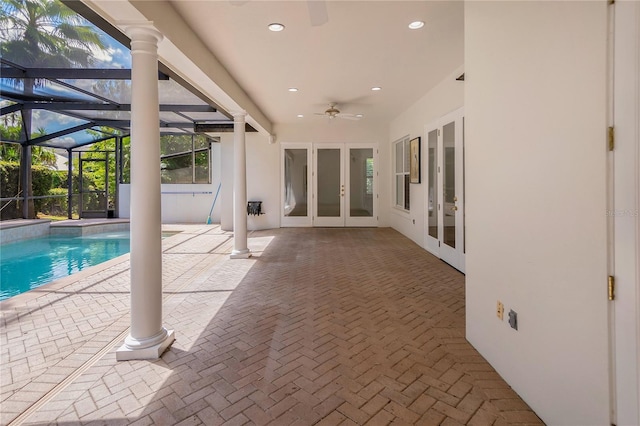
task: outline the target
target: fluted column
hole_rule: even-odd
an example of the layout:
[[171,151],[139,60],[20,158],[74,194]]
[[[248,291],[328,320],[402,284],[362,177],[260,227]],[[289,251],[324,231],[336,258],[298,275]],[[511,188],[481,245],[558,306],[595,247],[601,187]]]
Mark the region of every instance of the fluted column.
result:
[[157,51],[162,35],[147,22],[124,27],[131,40],[132,70],[131,86],[132,90],[131,105],[131,206],[130,218],[131,238],[130,270],[131,282],[131,330],[123,346],[119,348],[116,355],[118,360],[145,359],[157,359],[174,340],[174,333],[164,328],[162,324],[162,262],[161,239],[161,203],[159,109]]
[[247,195],[246,172],[246,146],[245,141],[246,111],[233,112],[234,122],[234,164],[233,203],[233,218],[234,246],[230,257],[233,259],[243,258],[247,258],[251,256],[247,243]]

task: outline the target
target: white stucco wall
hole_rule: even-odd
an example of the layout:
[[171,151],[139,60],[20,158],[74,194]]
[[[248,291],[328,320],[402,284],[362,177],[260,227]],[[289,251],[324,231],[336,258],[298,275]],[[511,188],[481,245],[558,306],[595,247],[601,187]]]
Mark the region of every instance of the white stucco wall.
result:
[[[262,201],[262,211],[266,214],[259,216],[248,216],[247,225],[248,230],[268,229],[279,227],[279,177],[280,173],[279,160],[279,148],[277,144],[270,144],[268,136],[258,133],[246,133],[247,195],[247,201]],[[221,149],[222,196],[221,229],[232,231],[233,225],[233,133],[226,133],[221,135]]]
[[[391,122],[388,140],[385,145],[387,153],[383,158],[384,166],[387,171],[386,180],[389,187],[389,195],[382,203],[389,212],[389,225],[420,245],[424,247],[424,229],[426,202],[425,195],[426,191],[425,152],[427,137],[424,127],[450,112],[463,106],[464,96],[464,82],[455,80],[465,71],[462,66],[453,72],[444,80],[427,93],[417,102]],[[411,138],[419,136],[422,138],[422,175],[421,184],[410,184],[410,212],[406,212],[395,207],[392,186],[393,181],[392,174],[394,163],[393,143],[408,134]]]
[[[467,249],[466,308],[467,338],[548,425],[609,425],[609,371],[607,347],[608,307],[607,294],[606,175],[607,79],[606,67],[607,2],[466,2],[465,7],[465,72]],[[506,320],[500,322],[495,313],[497,300],[518,313],[518,331],[511,329]]]
[[[162,194],[161,199],[161,217],[162,223],[206,223],[212,206],[220,179],[221,147],[219,143],[213,143],[211,152],[212,174],[212,182],[208,184],[165,184],[161,185]],[[130,184],[120,184],[119,189],[119,202],[118,209],[120,218],[130,218]],[[212,223],[219,223],[221,210],[221,200],[219,196],[211,216]]]

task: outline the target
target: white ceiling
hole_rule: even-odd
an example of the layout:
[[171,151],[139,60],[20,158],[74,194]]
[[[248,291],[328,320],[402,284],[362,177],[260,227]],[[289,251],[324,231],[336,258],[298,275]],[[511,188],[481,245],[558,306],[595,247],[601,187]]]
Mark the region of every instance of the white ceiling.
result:
[[[389,121],[405,110],[435,85],[463,64],[463,1],[353,1],[329,0],[324,2],[328,15],[328,22],[320,26],[311,26],[309,9],[306,1],[223,0],[211,1],[172,0],[171,4],[203,42],[218,59],[268,118],[275,124],[297,123],[327,119],[313,114],[326,110],[328,102],[337,102],[342,113],[365,114],[359,123]],[[284,31],[276,33],[267,30],[267,24],[278,22],[287,26]],[[421,30],[408,30],[408,23],[422,19],[426,24]],[[375,85],[383,89],[378,92],[370,91]],[[295,86],[299,91],[292,94],[288,89]],[[296,118],[297,114],[304,114],[305,118]]]

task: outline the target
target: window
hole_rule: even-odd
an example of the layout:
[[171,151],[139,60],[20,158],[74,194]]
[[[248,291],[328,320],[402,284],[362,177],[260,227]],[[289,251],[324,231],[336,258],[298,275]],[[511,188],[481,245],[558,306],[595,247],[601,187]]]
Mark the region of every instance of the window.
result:
[[210,164],[211,142],[207,137],[200,135],[163,135],[160,140],[161,154],[161,182],[164,184],[207,184],[211,182]]
[[366,158],[366,165],[365,169],[366,177],[365,175],[366,185],[366,195],[373,195],[373,183],[374,163],[374,159],[372,158]]
[[394,143],[395,151],[395,171],[394,175],[395,181],[395,206],[404,210],[409,211],[410,209],[410,176],[410,139],[408,135]]

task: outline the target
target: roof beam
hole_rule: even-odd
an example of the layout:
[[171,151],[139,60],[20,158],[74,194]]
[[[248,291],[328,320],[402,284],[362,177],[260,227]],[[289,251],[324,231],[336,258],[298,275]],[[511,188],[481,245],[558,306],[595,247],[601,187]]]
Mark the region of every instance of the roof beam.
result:
[[[195,123],[195,133],[213,133],[234,132],[234,123]],[[245,132],[256,132],[258,131],[249,124],[247,122],[245,125]]]
[[35,138],[27,141],[26,145],[28,146],[37,145],[41,143],[52,139],[70,134],[76,132],[80,131],[85,130],[96,125],[92,122],[77,126],[67,129],[56,132],[46,135]]
[[[2,78],[9,78],[20,79],[24,78],[39,79],[95,79],[118,80],[131,80],[131,69],[98,69],[66,68],[32,68],[18,69],[10,67],[3,67],[2,74]],[[165,74],[158,71],[158,80],[169,80],[169,77]]]
[[22,109],[22,104],[18,103],[9,106],[3,107],[0,110],[0,116],[1,116],[12,113],[18,111]]
[[[97,120],[92,120],[95,126],[101,126],[119,128],[130,128],[131,124],[130,120],[108,120],[99,119]],[[160,122],[159,125],[160,128],[181,128],[194,129],[194,122]]]
[[[26,102],[1,108],[1,116],[11,112],[22,109],[26,110],[31,109],[40,109],[52,111],[75,110],[81,110],[85,111],[89,110],[102,111],[131,111],[131,104],[111,104],[79,102],[46,102]],[[163,104],[158,107],[161,112],[218,112],[215,108],[208,105],[183,105]],[[19,105],[16,109],[16,105]]]

